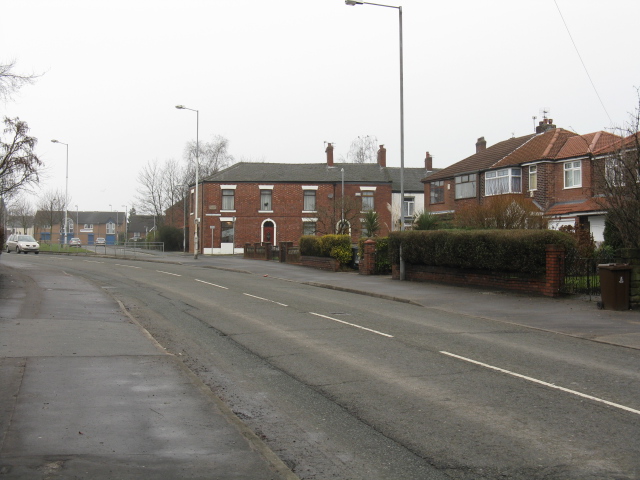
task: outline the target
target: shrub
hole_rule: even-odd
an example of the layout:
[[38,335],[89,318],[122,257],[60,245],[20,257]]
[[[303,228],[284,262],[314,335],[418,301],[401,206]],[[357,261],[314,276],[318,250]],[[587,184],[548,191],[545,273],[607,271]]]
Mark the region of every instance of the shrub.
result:
[[391,251],[396,259],[400,243],[403,247],[403,256],[406,263],[493,271],[498,272],[515,272],[536,275],[544,274],[546,267],[546,245],[557,244],[564,246],[567,252],[575,251],[575,240],[568,234],[552,230],[437,230],[428,231],[392,232],[389,238]]
[[376,237],[378,232],[381,228],[379,220],[379,216],[377,212],[373,211],[366,211],[362,226],[363,233],[370,237]]
[[172,226],[160,226],[156,238],[158,239],[154,241],[164,242],[164,247],[165,251],[177,251],[183,249],[183,232],[182,230]]
[[428,211],[422,211],[422,212],[414,214],[412,226],[413,230],[423,231],[426,230],[434,230],[438,229],[440,219],[437,215],[432,213]]
[[331,251],[336,247],[344,247],[350,251],[351,249],[351,240],[349,235],[325,235],[320,238],[320,256],[331,256]]
[[315,236],[311,235],[301,236],[299,243],[300,247],[300,254],[307,256],[321,256],[321,252],[320,237]]
[[331,249],[330,254],[331,257],[336,259],[341,266],[349,264],[352,260],[352,251],[350,247],[346,247],[343,245],[339,245],[341,246],[336,246]]

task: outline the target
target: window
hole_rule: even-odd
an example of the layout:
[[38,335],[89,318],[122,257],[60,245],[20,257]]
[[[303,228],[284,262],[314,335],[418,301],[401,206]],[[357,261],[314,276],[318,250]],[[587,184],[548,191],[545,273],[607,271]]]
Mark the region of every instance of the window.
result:
[[312,221],[304,221],[303,224],[303,235],[315,235],[316,233],[316,222]]
[[468,174],[466,175],[460,175],[455,178],[455,199],[472,198],[476,196],[476,174]]
[[581,186],[581,161],[572,161],[564,163],[564,188],[573,188]]
[[113,222],[108,222],[106,225],[106,234],[115,234],[115,223]]
[[231,189],[222,189],[222,210],[235,210],[235,190]]
[[221,243],[234,243],[234,221],[221,221]]
[[374,192],[372,191],[363,191],[362,194],[362,211],[373,211],[374,209]]
[[514,193],[521,193],[522,180],[521,177],[521,168],[510,168],[494,171],[486,172],[485,177],[485,195],[487,196]]
[[430,183],[430,204],[444,203],[444,181],[436,181]]
[[93,230],[94,227],[93,224],[84,224],[84,230]]
[[413,217],[415,210],[415,197],[405,197],[404,200],[403,209],[403,213],[404,217]]
[[75,232],[74,231],[74,224],[73,220],[69,218],[68,221],[68,231],[71,233]]
[[304,197],[303,210],[306,211],[316,211],[316,190],[304,190],[303,195],[304,193]]
[[533,166],[529,166],[529,190],[532,191],[537,190],[537,166],[535,165],[531,165]]
[[260,191],[260,210],[263,211],[272,211],[272,190],[268,190],[262,189]]

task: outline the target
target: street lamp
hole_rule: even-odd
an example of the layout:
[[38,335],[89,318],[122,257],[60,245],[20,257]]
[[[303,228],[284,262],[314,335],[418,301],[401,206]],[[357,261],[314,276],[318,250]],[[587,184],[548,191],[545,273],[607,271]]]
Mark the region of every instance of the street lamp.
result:
[[[399,14],[399,45],[400,69],[399,73],[400,77],[400,134],[401,138],[400,173],[400,192],[401,196],[400,203],[400,209],[401,217],[400,230],[404,232],[404,111],[403,88],[403,39],[402,16],[402,7],[352,0],[345,0],[345,4],[349,6],[362,5],[371,5],[397,9]],[[400,274],[400,280],[405,280],[405,264],[402,252],[402,241],[399,248]]]
[[194,109],[189,108],[182,105],[178,105],[174,108],[188,110],[196,112],[197,123],[196,136],[196,166],[195,171],[196,175],[195,182],[195,203],[194,230],[194,259],[198,259],[198,252],[199,248],[198,239],[198,228],[199,224],[198,211],[198,194],[199,172],[199,111]]
[[74,236],[79,236],[78,223],[79,220],[78,205],[75,205],[76,209],[76,225],[74,229],[74,234],[78,234]]
[[125,205],[120,205],[123,206],[125,209],[124,221],[125,223],[125,235],[124,240],[125,246],[126,248],[126,244],[128,235],[127,213],[127,206]]
[[57,143],[65,145],[66,149],[66,172],[65,195],[65,208],[64,229],[64,239],[63,243],[65,244],[67,243],[68,225],[68,183],[68,144],[59,141],[53,138],[51,141],[53,143]]

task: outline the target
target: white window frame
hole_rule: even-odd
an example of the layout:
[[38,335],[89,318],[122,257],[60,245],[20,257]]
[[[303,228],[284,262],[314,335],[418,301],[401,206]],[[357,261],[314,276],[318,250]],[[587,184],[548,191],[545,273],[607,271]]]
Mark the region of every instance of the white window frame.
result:
[[[235,191],[237,187],[237,185],[220,185],[221,193],[221,212],[234,212],[236,211],[235,206]],[[233,199],[233,208],[231,209],[225,209],[224,206],[224,198],[225,196],[234,198]],[[233,195],[224,195],[224,190],[231,190],[233,191]]]
[[485,172],[485,196],[490,196],[506,194],[517,194],[522,193],[522,169],[519,167],[510,167],[508,168],[490,171]]
[[[303,187],[303,213],[309,213],[317,211],[317,187]],[[312,197],[313,208],[306,208],[312,206],[307,203],[310,202]]]
[[[260,201],[259,212],[266,212],[273,213],[273,185],[263,185],[259,186],[260,194]],[[268,201],[266,203],[265,201],[268,197]]]
[[563,180],[565,189],[578,188],[582,187],[582,160],[573,160],[568,162],[564,162],[563,167]]
[[403,214],[405,218],[413,217],[415,212],[415,199],[414,195],[409,197],[405,196],[403,204]]
[[[445,182],[442,180],[430,182],[430,204],[437,204],[444,203],[445,199],[445,191],[444,186]],[[434,192],[436,189],[442,193],[439,200],[434,201]]]
[[530,165],[529,168],[529,191],[536,191],[537,189],[537,184],[538,176],[537,165]]
[[111,221],[106,223],[106,235],[115,234],[115,222]]
[[[361,212],[375,211],[375,192],[370,190],[364,190],[361,197],[362,199],[362,205]],[[367,199],[366,201],[365,203],[365,199]]]

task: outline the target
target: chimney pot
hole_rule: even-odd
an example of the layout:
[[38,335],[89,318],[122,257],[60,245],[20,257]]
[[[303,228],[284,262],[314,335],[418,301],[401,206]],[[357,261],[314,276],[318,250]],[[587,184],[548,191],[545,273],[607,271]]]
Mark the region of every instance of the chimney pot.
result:
[[325,151],[326,153],[327,160],[327,164],[328,166],[332,166],[334,165],[333,154],[333,150],[334,148],[331,143],[328,143]]
[[386,167],[386,150],[384,147],[384,145],[380,145],[377,153],[377,157],[378,163],[380,167]]

